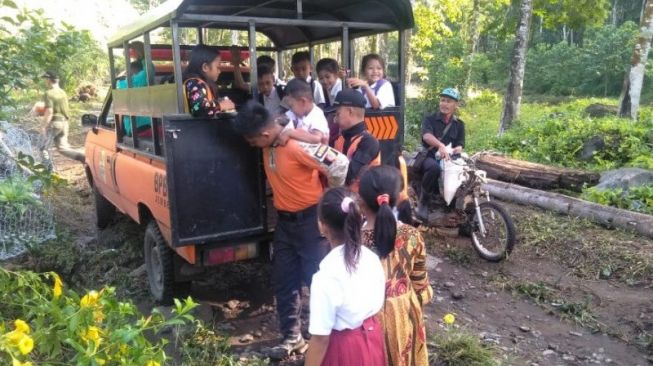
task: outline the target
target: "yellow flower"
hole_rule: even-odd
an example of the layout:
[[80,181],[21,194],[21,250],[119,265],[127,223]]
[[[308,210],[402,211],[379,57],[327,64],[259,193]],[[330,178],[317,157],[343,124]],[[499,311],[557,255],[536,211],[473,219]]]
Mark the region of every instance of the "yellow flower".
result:
[[87,330],[81,337],[84,341],[88,342],[92,341],[98,347],[101,342],[101,330],[97,327],[93,326],[89,326]]
[[34,346],[34,344],[33,340],[30,336],[26,335],[24,335],[21,339],[18,344],[18,348],[20,352],[24,355],[26,355],[31,352]]
[[101,366],[106,364],[106,360],[102,359],[103,358],[96,357],[95,360],[97,364]]
[[450,325],[454,323],[455,321],[455,317],[453,314],[449,313],[443,317],[444,324]]
[[147,362],[146,366],[160,366],[160,363],[156,361],[151,360]]
[[16,331],[20,333],[29,334],[30,332],[30,328],[28,324],[24,321],[20,319],[18,319],[14,321]]
[[62,288],[63,284],[58,274],[54,273],[53,274],[54,279],[53,294],[54,298],[56,299],[61,296],[62,292]]
[[96,323],[101,323],[105,318],[105,316],[102,310],[96,310],[93,312],[93,316]]
[[5,336],[8,340],[10,344],[15,345],[17,345],[21,339],[22,339],[25,334],[16,330],[8,333]]
[[122,344],[119,346],[119,350],[120,354],[125,355],[128,353],[128,348],[126,344]]
[[80,301],[80,306],[83,307],[92,307],[96,305],[98,301],[99,297],[99,295],[97,291],[90,291],[88,294],[84,295]]
[[30,362],[22,362],[16,359],[13,359],[12,362],[12,366],[32,366],[32,363]]

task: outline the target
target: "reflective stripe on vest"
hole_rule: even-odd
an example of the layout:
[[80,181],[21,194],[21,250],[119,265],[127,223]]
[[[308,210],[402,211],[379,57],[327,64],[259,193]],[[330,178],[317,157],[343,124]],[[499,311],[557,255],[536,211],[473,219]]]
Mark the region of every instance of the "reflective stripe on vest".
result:
[[[363,132],[352,139],[350,146],[346,154],[349,160],[351,161],[365,132]],[[376,157],[369,162],[366,166],[361,169],[363,171],[368,168],[381,165],[381,156],[380,150]],[[344,138],[341,134],[337,139],[334,144],[334,148],[339,151],[344,153]],[[350,184],[349,189],[352,191],[357,193],[359,190],[360,176],[361,172],[359,172],[359,176]]]
[[[365,133],[361,133],[360,135],[354,136],[352,140],[349,148],[346,153],[347,157],[351,160],[357,149]],[[345,141],[344,137],[342,135],[337,138],[334,144],[334,148],[339,151],[345,153],[344,149],[344,145]],[[377,166],[381,165],[381,157],[379,152],[375,158],[367,165],[369,166]]]

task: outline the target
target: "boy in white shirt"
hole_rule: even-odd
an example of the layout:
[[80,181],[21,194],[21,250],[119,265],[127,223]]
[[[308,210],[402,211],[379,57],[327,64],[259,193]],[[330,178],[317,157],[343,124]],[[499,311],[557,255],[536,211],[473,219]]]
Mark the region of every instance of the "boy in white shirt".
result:
[[289,81],[285,89],[286,96],[285,101],[287,102],[289,109],[286,113],[286,115],[294,125],[295,129],[285,131],[279,138],[279,142],[284,145],[290,137],[291,138],[308,143],[320,143],[324,144],[328,143],[329,135],[329,129],[327,121],[322,110],[314,103],[310,85],[301,79],[294,79]]
[[313,95],[313,102],[318,105],[325,103],[325,97],[321,85],[317,81],[312,78],[312,67],[310,58],[310,54],[306,51],[301,51],[293,54],[291,61],[291,70],[295,78],[305,81],[310,85]]
[[276,116],[282,114],[285,109],[280,105],[282,100],[285,95],[284,87],[280,85],[275,85],[275,78],[273,70],[266,65],[260,65],[257,69],[257,76],[258,80],[257,84],[259,93],[259,103],[263,104],[270,113],[271,115]]

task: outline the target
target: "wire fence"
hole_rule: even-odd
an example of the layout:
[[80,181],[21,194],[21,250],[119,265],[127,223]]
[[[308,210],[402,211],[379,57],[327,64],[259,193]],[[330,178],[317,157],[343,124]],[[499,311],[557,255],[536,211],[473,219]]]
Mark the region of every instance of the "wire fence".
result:
[[0,121],[0,260],[5,260],[21,254],[26,251],[29,247],[38,245],[48,240],[56,238],[53,210],[50,203],[43,199],[41,182],[37,180],[33,181],[28,180],[31,174],[29,170],[19,164],[16,158],[20,153],[34,157],[35,162],[51,167],[50,156],[47,150],[49,145],[47,139],[40,134],[36,133],[31,135],[27,132],[5,121]]

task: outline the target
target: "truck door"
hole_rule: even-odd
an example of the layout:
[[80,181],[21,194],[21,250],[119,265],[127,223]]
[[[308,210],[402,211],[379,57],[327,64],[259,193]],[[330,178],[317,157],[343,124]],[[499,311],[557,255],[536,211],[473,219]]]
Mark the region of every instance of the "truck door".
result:
[[233,117],[227,116],[215,119],[194,118],[187,115],[164,115],[163,120],[169,205],[171,218],[172,246],[217,242],[234,243],[234,241],[251,239],[266,233],[266,214],[265,183],[260,150],[249,146],[244,139],[233,131],[231,124]]
[[93,170],[94,182],[95,187],[108,199],[115,204],[119,201],[116,190],[114,164],[117,151],[117,138],[115,128],[115,118],[111,94],[110,92],[105,102],[102,113],[99,118],[99,124],[87,135],[86,150],[86,154],[91,157],[92,162],[89,162]]

